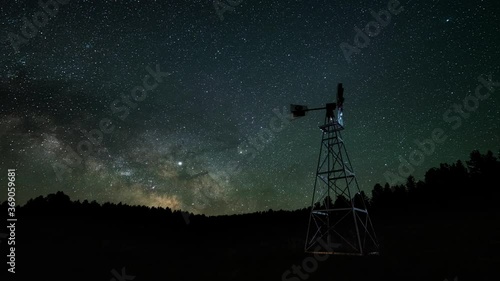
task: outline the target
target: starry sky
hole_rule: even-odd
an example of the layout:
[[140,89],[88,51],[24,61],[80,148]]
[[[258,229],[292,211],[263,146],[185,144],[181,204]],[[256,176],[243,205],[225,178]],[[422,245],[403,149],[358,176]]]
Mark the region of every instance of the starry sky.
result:
[[[0,7],[0,89],[1,93],[0,118],[2,184],[6,184],[6,169],[17,169],[17,199],[20,204],[37,196],[64,190],[72,199],[167,207],[212,215],[307,207],[310,203],[321,136],[318,126],[324,121],[324,113],[318,111],[290,122],[287,116],[290,102],[318,107],[335,100],[337,83],[344,83],[345,93],[343,137],[361,188],[369,194],[375,183],[386,183],[388,172],[397,175],[402,159],[408,159],[418,146],[415,141],[431,140],[434,129],[442,130],[446,138],[413,167],[416,178],[421,180],[426,170],[441,163],[467,159],[472,149],[500,151],[500,51],[500,9],[496,0],[370,1],[325,0],[151,1],[99,1],[67,0],[43,9],[36,1],[9,1]],[[366,31],[365,27],[380,10],[387,11],[392,4],[392,17]],[[484,99],[470,98],[482,81],[493,80],[479,91]],[[369,44],[357,33],[370,31]],[[348,56],[341,44],[352,47]],[[6,200],[6,191],[0,194],[1,201]]]

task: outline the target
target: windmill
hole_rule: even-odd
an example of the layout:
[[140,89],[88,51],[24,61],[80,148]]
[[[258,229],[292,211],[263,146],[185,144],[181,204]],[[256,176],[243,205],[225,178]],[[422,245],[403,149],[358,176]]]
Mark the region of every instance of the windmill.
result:
[[305,246],[305,251],[311,253],[359,255],[372,254],[377,254],[379,246],[365,202],[358,185],[341,133],[344,128],[343,112],[344,100],[344,90],[342,84],[338,84],[336,103],[328,103],[323,107],[310,109],[304,105],[291,105],[291,112],[294,118],[304,117],[308,111],[326,110],[324,124],[318,127],[322,130],[322,138],[318,160]]

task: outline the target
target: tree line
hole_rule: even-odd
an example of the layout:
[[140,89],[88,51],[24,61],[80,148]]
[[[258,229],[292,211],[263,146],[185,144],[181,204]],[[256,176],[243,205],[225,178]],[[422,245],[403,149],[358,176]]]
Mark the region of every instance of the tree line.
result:
[[[459,160],[451,164],[441,164],[437,167],[429,169],[422,180],[416,180],[414,176],[409,176],[404,184],[390,185],[386,182],[384,186],[377,183],[372,189],[370,198],[363,192],[356,196],[354,200],[364,199],[368,209],[377,213],[382,213],[391,211],[406,212],[418,212],[442,210],[460,210],[481,211],[499,208],[500,184],[500,154],[498,158],[490,151],[483,154],[476,150],[470,153],[470,157],[465,164]],[[171,218],[170,223],[177,225],[186,225],[186,215],[195,220],[203,220],[207,216],[188,214],[179,210],[173,210],[166,208],[139,206],[130,206],[126,204],[105,203],[100,204],[95,201],[71,201],[69,196],[60,191],[56,193],[31,199],[23,206],[19,208],[20,216],[24,214],[38,216],[61,216],[98,217],[103,220],[110,219],[139,217],[143,220],[149,220],[154,221],[158,219],[163,221],[167,218]],[[253,213],[257,215],[261,214],[276,215],[288,212],[269,210]],[[345,199],[336,198],[330,205],[336,205],[345,204]],[[311,208],[303,208],[290,213],[299,213],[308,212]],[[7,209],[7,200],[0,205]]]

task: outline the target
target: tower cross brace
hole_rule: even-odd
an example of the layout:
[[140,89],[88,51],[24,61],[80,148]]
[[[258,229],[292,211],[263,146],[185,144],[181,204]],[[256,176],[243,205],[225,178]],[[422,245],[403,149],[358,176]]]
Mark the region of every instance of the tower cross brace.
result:
[[[366,205],[364,195],[360,191],[353,168],[340,131],[344,130],[342,117],[343,109],[343,89],[340,83],[337,99],[337,104],[332,103],[323,108],[311,109],[301,106],[292,105],[292,114],[299,116],[305,116],[305,111],[326,109],[325,124],[318,127],[322,130],[322,136],[314,186],[310,213],[305,245],[305,251],[312,253],[356,255],[378,254],[379,246],[377,239]],[[333,112],[337,106],[337,119]]]

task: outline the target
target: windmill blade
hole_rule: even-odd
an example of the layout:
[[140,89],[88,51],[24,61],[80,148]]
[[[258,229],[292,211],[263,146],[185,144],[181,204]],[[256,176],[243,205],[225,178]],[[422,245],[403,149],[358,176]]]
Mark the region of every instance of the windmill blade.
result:
[[342,108],[343,107],[344,97],[343,92],[344,94],[344,89],[341,82],[340,84],[339,82],[337,90],[337,106],[338,108]]

